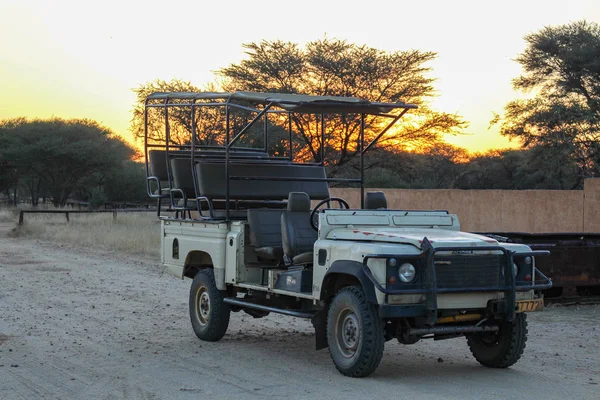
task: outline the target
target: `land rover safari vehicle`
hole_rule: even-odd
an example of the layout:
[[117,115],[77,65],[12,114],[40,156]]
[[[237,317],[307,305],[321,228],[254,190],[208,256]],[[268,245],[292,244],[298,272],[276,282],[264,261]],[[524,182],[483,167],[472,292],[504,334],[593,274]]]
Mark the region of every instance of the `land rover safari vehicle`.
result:
[[[257,318],[276,313],[310,319],[314,325],[317,350],[328,347],[335,367],[344,375],[358,377],[370,375],[381,361],[385,342],[394,339],[410,345],[422,339],[447,339],[465,336],[475,360],[487,367],[502,368],[515,364],[524,350],[527,333],[525,312],[543,310],[541,291],[552,284],[535,266],[535,257],[549,252],[533,251],[525,245],[502,243],[488,237],[461,232],[457,216],[444,211],[420,211],[389,209],[383,192],[364,192],[365,156],[385,134],[393,135],[393,125],[414,105],[402,103],[378,103],[351,98],[239,92],[234,93],[155,93],[147,97],[145,111],[146,138],[145,145],[148,194],[157,199],[161,221],[161,258],[165,266],[178,277],[192,278],[188,304],[194,334],[204,341],[217,341],[225,335],[232,312],[245,312]],[[350,139],[358,177],[326,177],[326,167],[333,148],[327,139]],[[355,185],[360,197],[360,208],[350,208],[347,201],[330,195],[329,183]]]

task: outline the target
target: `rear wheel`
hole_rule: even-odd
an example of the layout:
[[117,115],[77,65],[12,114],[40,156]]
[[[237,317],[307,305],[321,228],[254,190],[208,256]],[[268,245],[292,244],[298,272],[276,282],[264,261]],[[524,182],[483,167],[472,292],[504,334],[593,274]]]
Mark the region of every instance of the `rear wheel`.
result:
[[338,371],[344,375],[354,377],[363,377],[372,374],[378,366],[383,355],[384,345],[384,331],[382,322],[378,315],[376,306],[367,302],[362,288],[355,286],[349,286],[339,291],[330,305],[327,321],[327,340],[331,357]]
[[506,368],[511,366],[517,362],[521,356],[526,346],[527,334],[527,327],[526,314],[520,313],[515,316],[514,322],[504,321],[500,323],[499,331],[494,333],[475,333],[467,336],[468,344],[471,351],[476,360],[481,364],[487,367],[496,368]]
[[217,289],[214,278],[214,273],[212,269],[203,269],[196,274],[191,286],[189,300],[189,307],[190,317],[193,329],[198,338],[207,341],[218,341],[224,336],[227,330],[230,318],[230,310],[229,305],[223,302],[223,293]]

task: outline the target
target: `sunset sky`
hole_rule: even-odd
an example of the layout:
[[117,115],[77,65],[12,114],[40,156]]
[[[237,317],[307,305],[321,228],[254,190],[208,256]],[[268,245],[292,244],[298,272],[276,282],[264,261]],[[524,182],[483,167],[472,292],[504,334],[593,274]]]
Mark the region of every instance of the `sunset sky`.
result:
[[384,1],[321,1],[306,0],[294,2],[202,1],[132,1],[0,0],[0,119],[22,116],[37,117],[92,118],[130,140],[128,129],[134,97],[131,88],[155,79],[180,78],[201,86],[214,80],[213,71],[240,61],[244,56],[242,42],[279,39],[303,44],[326,36],[390,51],[413,49],[438,52],[438,58],[430,64],[438,93],[433,105],[442,111],[458,113],[471,123],[464,136],[448,138],[448,142],[476,151],[515,145],[499,135],[496,128],[487,129],[494,112],[502,112],[504,104],[519,95],[512,90],[511,79],[520,74],[520,66],[512,60],[526,47],[522,37],[548,25],[557,25],[584,18],[590,21],[600,22],[600,0],[542,1],[426,1],[414,2]]

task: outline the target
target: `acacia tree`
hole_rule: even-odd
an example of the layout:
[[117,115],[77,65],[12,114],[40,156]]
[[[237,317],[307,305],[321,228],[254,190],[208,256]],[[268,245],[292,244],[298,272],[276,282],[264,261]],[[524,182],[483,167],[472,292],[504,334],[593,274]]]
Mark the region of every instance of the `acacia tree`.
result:
[[119,164],[131,158],[135,151],[106,128],[91,120],[65,120],[57,118],[49,120],[19,118],[0,122],[0,152],[3,158],[11,163],[19,180],[26,185],[30,194],[32,204],[36,206],[41,193],[40,189],[46,187],[55,206],[63,206],[82,180],[92,175],[117,168]]
[[[387,52],[366,46],[360,46],[341,40],[325,39],[310,42],[303,48],[294,43],[277,41],[244,44],[248,58],[218,71],[219,76],[224,78],[223,86],[226,91],[251,91],[308,94],[313,95],[354,97],[380,102],[403,102],[417,104],[420,109],[410,112],[399,126],[379,144],[395,148],[413,148],[439,141],[442,134],[457,134],[466,124],[459,116],[432,110],[426,102],[435,94],[433,85],[434,79],[427,76],[431,69],[423,65],[437,57],[435,53],[415,50]],[[352,161],[359,152],[360,118],[346,115],[329,116],[327,136],[326,158],[339,167]],[[304,157],[320,161],[320,133],[314,116],[296,115],[294,125],[305,150]],[[386,122],[382,117],[369,117],[366,121],[366,140],[372,139]]]
[[525,148],[535,147],[545,149],[547,157],[559,157],[564,154],[568,154],[570,159],[576,162],[579,168],[579,178],[573,187],[581,186],[583,178],[598,175],[600,168],[600,30],[599,24],[583,21],[578,21],[566,25],[544,28],[538,32],[526,36],[527,48],[517,59],[523,69],[523,74],[513,81],[514,88],[526,92],[535,93],[532,98],[512,101],[506,105],[504,116],[495,118],[494,122],[501,122],[501,133],[512,138],[520,139]]

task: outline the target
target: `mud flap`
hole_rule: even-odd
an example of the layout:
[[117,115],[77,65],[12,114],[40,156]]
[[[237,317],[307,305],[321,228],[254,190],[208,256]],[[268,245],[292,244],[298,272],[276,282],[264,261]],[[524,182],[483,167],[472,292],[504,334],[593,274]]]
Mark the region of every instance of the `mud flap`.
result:
[[315,338],[316,350],[320,350],[328,347],[327,340],[326,328],[327,322],[327,308],[324,309],[315,314],[312,318],[311,321],[315,329]]

